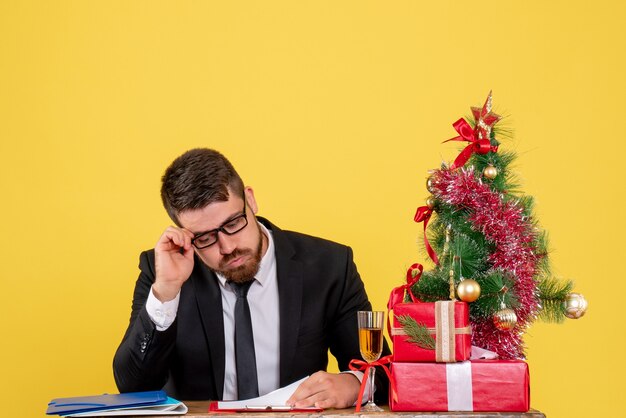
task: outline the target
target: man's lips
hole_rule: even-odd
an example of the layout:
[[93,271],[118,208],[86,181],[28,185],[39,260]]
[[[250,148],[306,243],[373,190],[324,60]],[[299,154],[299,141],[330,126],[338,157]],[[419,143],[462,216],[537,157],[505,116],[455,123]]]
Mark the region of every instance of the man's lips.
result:
[[226,263],[224,267],[235,268],[240,266],[244,264],[247,255],[243,254],[238,256],[231,260]]

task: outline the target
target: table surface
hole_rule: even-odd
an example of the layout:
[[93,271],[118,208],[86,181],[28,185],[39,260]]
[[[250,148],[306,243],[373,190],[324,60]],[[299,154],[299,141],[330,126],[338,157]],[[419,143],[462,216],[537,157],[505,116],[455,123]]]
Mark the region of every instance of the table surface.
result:
[[184,401],[188,408],[188,413],[183,417],[188,418],[231,416],[236,415],[242,418],[288,418],[292,417],[301,418],[337,418],[349,416],[355,417],[372,416],[379,418],[431,418],[435,417],[446,418],[461,418],[465,417],[482,418],[545,418],[544,414],[538,411],[531,409],[528,413],[510,412],[391,412],[385,406],[385,412],[371,413],[360,412],[356,413],[354,408],[340,409],[331,409],[320,412],[291,413],[287,412],[275,413],[240,413],[208,412],[209,401]]

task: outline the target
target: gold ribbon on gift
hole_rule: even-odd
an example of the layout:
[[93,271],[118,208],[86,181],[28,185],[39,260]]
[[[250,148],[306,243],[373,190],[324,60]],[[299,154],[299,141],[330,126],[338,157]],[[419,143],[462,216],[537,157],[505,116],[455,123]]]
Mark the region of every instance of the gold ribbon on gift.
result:
[[[436,362],[443,362],[445,363],[456,362],[455,354],[456,348],[455,335],[471,334],[471,327],[467,326],[462,328],[455,328],[454,318],[455,308],[455,301],[437,301],[435,304],[435,328],[428,328],[428,332],[435,335],[436,346],[435,348]],[[407,335],[403,328],[397,328],[395,327],[391,329],[391,336],[402,335]]]

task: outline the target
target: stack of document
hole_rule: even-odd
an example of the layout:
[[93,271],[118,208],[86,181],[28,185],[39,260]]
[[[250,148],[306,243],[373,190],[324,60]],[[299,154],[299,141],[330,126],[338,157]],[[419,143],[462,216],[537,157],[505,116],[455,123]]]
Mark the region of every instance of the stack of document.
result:
[[291,412],[320,411],[323,409],[317,407],[297,408],[286,405],[286,402],[291,396],[302,382],[308,378],[308,376],[289,385],[257,398],[235,401],[215,401],[210,403],[209,411],[218,412],[216,411],[229,412]]
[[110,416],[139,415],[178,415],[187,414],[188,408],[183,403],[175,399],[168,397],[164,391],[151,391],[147,392],[140,392],[117,394],[106,394],[102,395],[52,399],[45,414],[71,417]]

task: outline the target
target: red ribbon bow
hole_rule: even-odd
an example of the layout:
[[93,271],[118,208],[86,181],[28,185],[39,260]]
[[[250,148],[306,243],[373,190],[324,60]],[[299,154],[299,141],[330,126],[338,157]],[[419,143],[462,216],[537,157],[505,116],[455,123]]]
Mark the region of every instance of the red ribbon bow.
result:
[[434,250],[430,244],[427,237],[426,231],[429,220],[432,216],[433,210],[427,206],[418,207],[416,213],[414,217],[414,221],[418,223],[424,222],[424,242],[427,253],[436,265],[439,265],[439,261],[437,256]]
[[379,359],[379,360],[369,363],[362,360],[356,359],[351,360],[349,364],[350,371],[362,371],[364,374],[357,400],[355,412],[360,412],[362,400],[369,374],[369,368],[377,366],[381,366],[389,378],[391,395],[396,402],[397,400],[397,394],[395,381],[389,369],[386,365],[391,363],[392,357],[393,356],[389,355]]
[[453,124],[454,128],[460,135],[443,142],[456,141],[463,141],[470,142],[457,157],[454,162],[450,167],[451,171],[464,165],[469,159],[473,153],[482,154],[486,154],[489,152],[497,152],[499,146],[492,146],[489,138],[479,139],[478,136],[477,131],[475,131],[465,119],[461,118]]
[[420,280],[423,271],[423,267],[420,263],[415,263],[407,270],[406,279],[407,283],[395,288],[391,291],[387,306],[388,311],[387,320],[387,327],[389,335],[391,335],[391,325],[389,312],[393,309],[396,304],[404,302],[404,298],[405,292],[408,293],[413,303],[417,303],[421,302],[412,292],[411,287]]
[[411,288],[414,284],[418,282],[420,278],[423,271],[423,267],[420,263],[415,263],[407,270],[406,279],[406,283],[393,289],[390,295],[387,308],[390,310],[398,303],[402,303],[404,300],[405,291],[406,293],[407,291],[411,299],[414,303],[421,302],[412,294]]

